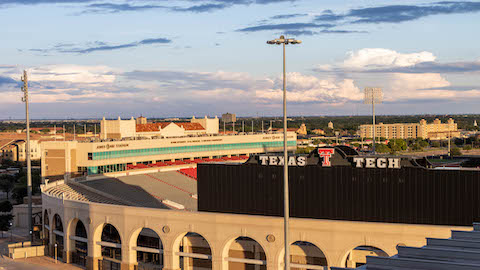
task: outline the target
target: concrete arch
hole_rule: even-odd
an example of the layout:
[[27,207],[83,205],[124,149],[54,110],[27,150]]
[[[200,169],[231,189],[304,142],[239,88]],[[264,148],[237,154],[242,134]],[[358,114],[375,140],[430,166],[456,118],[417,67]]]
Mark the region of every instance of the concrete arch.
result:
[[89,238],[89,243],[91,243],[91,245],[89,245],[89,256],[92,257],[97,258],[102,257],[101,250],[101,245],[97,244],[97,242],[102,242],[101,237],[104,227],[108,224],[112,225],[117,231],[119,234],[120,238],[120,242],[123,243],[121,232],[117,229],[120,228],[111,222],[101,222],[95,226],[93,230],[93,232]]
[[[216,255],[215,246],[212,245],[213,242],[208,240],[204,235],[198,232],[194,231],[186,231],[188,232],[183,232],[176,235],[172,243],[172,254],[170,254],[171,258],[168,258],[171,262],[173,266],[174,269],[180,269],[180,256],[176,254],[180,249],[180,244],[184,237],[189,233],[194,233],[200,235],[207,243],[210,249],[211,254],[212,258]],[[167,258],[165,258],[166,261],[167,259]]]
[[137,254],[135,250],[131,247],[137,246],[137,240],[140,233],[143,229],[149,229],[156,233],[160,240],[160,243],[164,246],[166,242],[166,241],[158,230],[154,227],[143,226],[138,228],[132,229],[129,233],[127,237],[128,241],[128,247],[129,261],[132,262],[136,262],[137,260]]
[[249,238],[258,244],[262,249],[264,253],[266,258],[264,259],[267,261],[267,265],[270,257],[269,251],[260,241],[256,240],[254,236],[247,233],[248,234],[240,235],[236,234],[229,237],[223,242],[222,247],[221,255],[222,263],[222,269],[229,269],[229,262],[224,260],[226,259],[225,258],[229,257],[229,253],[231,246],[235,240],[236,240],[241,237],[245,237]]
[[[346,252],[342,259],[343,260],[339,262],[339,266],[344,267],[353,268],[357,268],[356,264],[352,264],[353,262],[354,261],[350,261],[350,265],[348,261],[347,261],[349,257],[354,251],[354,250],[358,250],[359,255],[357,253],[355,257],[361,257],[368,256],[372,256],[390,257],[390,255],[383,249],[373,245],[360,244],[351,248],[351,249]],[[360,263],[364,263],[367,261],[363,260],[361,260],[356,262]],[[360,258],[353,258],[351,259],[357,260]],[[361,248],[364,248],[364,251],[361,251]]]
[[[326,260],[327,264],[328,268],[329,267],[333,266],[332,260],[330,255],[325,252],[326,249],[324,248],[315,241],[309,241],[297,240],[293,240],[295,241],[290,241],[290,243],[289,247],[298,242],[306,242],[311,244],[318,248],[324,256]],[[278,254],[276,262],[277,262],[277,269],[281,269],[284,268],[284,259],[285,249],[282,247]]]
[[[79,250],[85,250],[88,254],[89,250],[88,242],[84,244],[81,242],[77,243],[77,241],[69,238],[73,237],[80,237],[84,238],[89,239],[89,231],[87,226],[84,225],[86,224],[81,218],[72,218],[68,223],[67,228],[65,231],[65,246],[67,251],[68,261],[74,263],[85,266],[86,264],[85,252]],[[78,236],[76,233],[76,228],[81,224],[85,231],[86,237],[82,236]],[[77,251],[77,244],[82,247]]]
[[56,218],[57,216],[59,221],[60,221],[60,224],[62,228],[62,230],[60,231],[64,232],[65,230],[63,218],[57,213],[55,213],[52,217],[51,229],[54,230],[58,229],[57,228],[57,224],[58,226]]
[[397,253],[395,252],[390,252],[392,249],[396,251],[396,246],[391,247],[391,248],[387,247],[385,243],[382,243],[369,239],[368,243],[365,243],[365,241],[358,241],[348,246],[348,248],[343,250],[340,254],[341,254],[341,257],[337,259],[337,263],[336,265],[344,267],[345,263],[346,260],[349,254],[349,252],[358,247],[363,246],[369,246],[377,248],[383,251],[388,255],[386,256],[392,256]]
[[66,242],[65,236],[67,235],[66,231],[66,227],[64,226],[65,222],[60,215],[61,214],[55,213],[52,218],[52,222],[50,226],[52,234],[53,256],[57,257],[60,260],[64,261],[65,259],[64,252],[66,247],[68,247],[68,242]]

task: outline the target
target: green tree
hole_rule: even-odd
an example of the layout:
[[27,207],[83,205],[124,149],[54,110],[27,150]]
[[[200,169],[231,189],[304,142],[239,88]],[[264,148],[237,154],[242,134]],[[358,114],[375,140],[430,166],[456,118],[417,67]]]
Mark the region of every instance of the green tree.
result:
[[375,144],[376,152],[381,153],[387,153],[391,152],[391,150],[387,145],[383,144],[377,144],[379,143]]
[[14,177],[10,175],[1,175],[0,178],[0,190],[1,190],[7,194],[7,201],[9,198],[9,194],[12,189],[13,189],[15,182],[15,177]]
[[15,162],[11,160],[7,159],[3,159],[1,162],[2,167],[5,167],[6,168],[15,166]]
[[463,150],[472,150],[472,146],[470,145],[465,145],[463,148]]
[[441,143],[438,141],[431,141],[431,146],[437,148],[441,146]]
[[12,203],[11,205],[10,201],[6,200],[0,203],[0,212],[11,212],[13,208]]
[[450,154],[452,156],[461,156],[462,154],[461,150],[459,150],[461,149],[457,147],[453,147],[452,149],[451,147]]
[[50,129],[46,128],[45,129],[41,129],[40,132],[45,133],[49,133],[50,131]]
[[12,221],[14,216],[11,214],[4,214],[0,215],[0,229],[2,232],[2,238],[3,236],[3,232],[9,230],[11,226],[10,225]]
[[420,143],[415,143],[411,146],[412,148],[412,150],[417,151],[422,151],[423,149]]
[[[14,187],[12,192],[12,196],[17,202],[18,203],[22,203],[25,196],[27,196],[27,178],[26,173],[22,171],[19,175],[17,182]],[[32,194],[38,193],[40,189],[41,178],[38,172],[36,171],[32,171]]]
[[6,201],[2,201],[0,204],[0,229],[2,232],[2,236],[3,238],[3,233],[4,231],[8,231],[10,228],[10,224],[13,218],[13,215],[10,214],[13,208],[12,204],[7,200]]

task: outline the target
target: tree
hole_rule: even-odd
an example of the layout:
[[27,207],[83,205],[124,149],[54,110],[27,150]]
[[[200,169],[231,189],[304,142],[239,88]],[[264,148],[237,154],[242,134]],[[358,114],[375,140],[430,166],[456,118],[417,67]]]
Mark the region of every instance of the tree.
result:
[[[12,192],[12,196],[17,202],[18,203],[23,203],[23,198],[28,195],[27,194],[27,177],[26,175],[23,171],[19,174],[18,175],[19,177],[16,184],[15,185]],[[32,171],[32,194],[38,193],[40,189],[41,178],[38,171]]]
[[49,133],[50,131],[50,129],[46,128],[42,129],[41,128],[40,132],[45,133]]
[[3,215],[4,214],[0,215],[0,229],[2,232],[2,236],[3,238],[3,233],[4,231],[8,231],[10,229],[11,225],[10,225],[12,221],[14,216],[11,214],[7,214]]
[[441,146],[440,142],[438,141],[431,141],[431,146],[437,148]]
[[4,159],[1,161],[2,167],[8,168],[9,167],[15,166],[15,162],[9,159]]
[[13,189],[14,185],[15,178],[13,176],[9,175],[1,175],[0,178],[0,190],[1,190],[7,194],[7,201],[9,198],[9,194],[12,189]]
[[0,203],[0,212],[11,212],[13,208],[12,203],[11,205],[10,201],[6,200]]
[[389,141],[388,146],[391,150],[390,152],[393,154],[394,153],[399,151],[403,151],[407,149],[407,145],[405,141],[406,140],[400,139],[393,139]]
[[463,150],[472,150],[472,146],[470,145],[465,145],[463,148]]
[[391,152],[391,150],[387,145],[383,144],[377,144],[379,143],[375,144],[376,149],[375,147],[376,152],[381,153],[387,153]]
[[459,150],[461,149],[457,147],[453,147],[452,149],[451,147],[450,154],[452,156],[461,156],[462,154],[461,150]]
[[10,214],[13,208],[11,204],[8,200],[7,200],[0,203],[0,229],[2,232],[2,238],[3,236],[3,231],[8,231],[10,228],[10,224],[13,218],[13,215]]

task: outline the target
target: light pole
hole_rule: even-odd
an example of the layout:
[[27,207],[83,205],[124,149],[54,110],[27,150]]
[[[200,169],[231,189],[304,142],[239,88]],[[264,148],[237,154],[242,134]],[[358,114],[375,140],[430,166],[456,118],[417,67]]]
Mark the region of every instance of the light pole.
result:
[[267,44],[283,45],[283,118],[284,126],[283,130],[284,136],[284,197],[284,232],[285,258],[284,257],[285,264],[285,269],[288,270],[290,269],[290,260],[289,237],[289,196],[288,173],[288,163],[287,140],[287,121],[286,98],[286,83],[285,50],[285,46],[289,44],[299,44],[302,42],[299,40],[291,39],[287,39],[282,35],[279,39],[271,40],[267,41]]
[[57,254],[57,243],[54,244],[55,254],[55,263],[57,263],[57,257],[58,259]]
[[[29,104],[28,85],[28,81],[27,72],[25,69],[23,75],[21,79],[23,83],[22,92],[24,92],[24,96],[22,97],[22,101],[25,102],[26,108],[25,106],[26,112],[26,148],[25,150],[27,166],[27,184],[28,206],[28,213],[27,222],[29,230],[31,231],[33,230],[32,217],[32,189],[31,168],[31,164],[30,135]],[[30,241],[33,242],[33,236],[31,233],[30,237]]]
[[382,103],[383,99],[383,93],[381,88],[378,88],[368,87],[364,89],[364,103],[367,104],[372,104],[372,111],[373,121],[372,119],[373,125],[373,154],[377,153],[376,152],[375,148],[376,138],[376,133],[375,108],[375,104],[379,104]]

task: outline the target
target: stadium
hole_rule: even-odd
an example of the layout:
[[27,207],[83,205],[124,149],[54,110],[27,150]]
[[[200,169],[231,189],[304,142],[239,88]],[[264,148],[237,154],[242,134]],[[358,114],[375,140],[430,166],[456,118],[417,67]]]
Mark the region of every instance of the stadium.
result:
[[[189,164],[156,168],[135,168],[117,175],[94,175],[47,182],[42,186],[43,214],[44,225],[42,235],[50,256],[56,256],[64,262],[76,264],[91,269],[281,269],[283,262],[282,176],[281,159],[274,154],[251,155],[247,161],[208,160],[193,167]],[[474,169],[439,169],[424,160],[403,157],[363,156],[348,147],[318,148],[309,155],[295,158],[296,164],[291,164],[291,268],[296,269],[327,269],[331,267],[355,267],[364,264],[367,256],[391,256],[397,253],[397,246],[425,246],[425,237],[446,238],[452,229],[469,230],[472,223],[472,212],[478,217],[480,196],[472,192],[468,194],[468,201],[462,200],[465,195],[459,192],[461,187],[477,190],[478,171]],[[440,179],[431,197],[424,197],[434,179]],[[381,190],[386,194],[378,198],[373,194]]]

